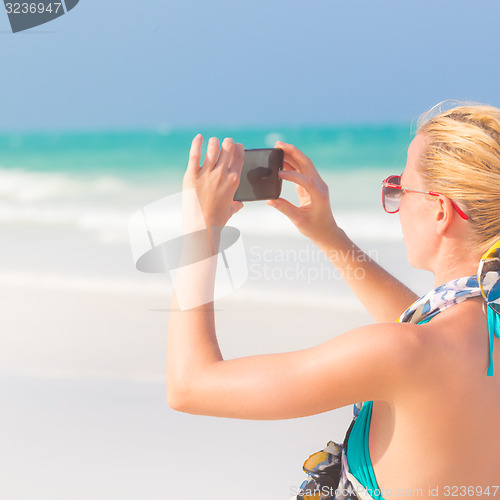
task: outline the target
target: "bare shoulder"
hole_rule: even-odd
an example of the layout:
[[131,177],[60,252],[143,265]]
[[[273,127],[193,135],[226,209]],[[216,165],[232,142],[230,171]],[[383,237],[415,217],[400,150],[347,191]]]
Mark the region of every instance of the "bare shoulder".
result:
[[[409,393],[417,393],[422,389],[428,392],[429,384],[434,385],[436,380],[455,380],[461,370],[464,374],[477,373],[483,373],[487,366],[488,346],[487,323],[482,298],[466,300],[440,313],[429,322],[421,325],[402,323],[375,324],[353,330],[331,340],[329,348],[323,350],[323,355],[338,360],[341,366],[348,364],[352,367],[345,374],[339,373],[335,374],[352,392],[358,400],[381,400],[394,403],[402,395],[406,398]],[[350,363],[346,363],[345,359],[349,357]]]
[[358,401],[371,400],[386,401],[393,404],[398,400],[407,399],[409,394],[418,394],[423,390],[427,392],[439,379],[445,387],[447,379],[451,384],[459,376],[477,372],[482,374],[486,368],[488,349],[487,323],[482,298],[466,300],[438,314],[429,322],[421,325],[406,323],[375,324],[353,330],[331,340],[329,348],[323,350],[323,355],[333,359],[339,359],[340,366],[346,366],[345,358],[349,358],[351,369],[344,374],[335,372],[335,378],[341,379]]
[[[472,363],[485,363],[488,352],[488,329],[487,318],[482,298],[475,298],[466,300],[447,309],[438,314],[428,323],[420,326],[420,336],[426,347],[422,360],[427,373],[431,374],[439,372],[440,376],[444,376],[451,371],[455,372],[462,368],[467,371]],[[482,369],[477,372],[483,373]]]
[[406,391],[415,381],[417,373],[423,371],[421,363],[426,354],[430,337],[422,326],[408,323],[379,323],[358,328],[340,335],[321,345],[310,349],[311,358],[316,360],[318,366],[324,366],[329,373],[330,379],[335,381],[335,391],[336,407],[356,401],[377,400],[393,401],[399,393]]

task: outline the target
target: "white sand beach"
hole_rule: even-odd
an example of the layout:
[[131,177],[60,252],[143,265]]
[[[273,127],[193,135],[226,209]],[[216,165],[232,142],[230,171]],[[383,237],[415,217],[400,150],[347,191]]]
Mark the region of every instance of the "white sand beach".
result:
[[[143,500],[166,499],[288,499],[305,478],[301,468],[304,460],[332,439],[341,441],[351,417],[351,406],[307,418],[284,421],[240,421],[176,413],[167,406],[164,383],[166,332],[172,288],[166,276],[140,273],[133,267],[125,221],[114,228],[114,238],[103,238],[103,232],[66,221],[52,222],[4,220],[1,225],[0,301],[1,305],[0,392],[2,399],[0,438],[0,498],[12,500],[123,499]],[[216,324],[222,352],[226,358],[307,348],[372,320],[326,260],[300,235],[272,229],[286,223],[282,215],[271,211],[258,231],[248,223],[264,207],[251,204],[234,217],[233,226],[240,228],[248,255],[249,279],[240,290],[216,302]],[[350,223],[360,246],[420,293],[432,286],[431,276],[413,269],[405,262],[405,250],[400,238],[377,238],[354,227],[355,213],[341,220],[348,234]]]

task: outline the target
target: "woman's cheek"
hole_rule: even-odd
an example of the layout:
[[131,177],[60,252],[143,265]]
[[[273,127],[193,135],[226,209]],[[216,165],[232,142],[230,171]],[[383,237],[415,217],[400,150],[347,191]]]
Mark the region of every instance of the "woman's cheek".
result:
[[418,215],[419,214],[411,213],[411,208],[403,202],[407,200],[402,200],[399,212],[401,228],[403,235],[403,240],[405,244],[407,252],[407,260],[413,267],[420,268],[422,264],[419,249],[419,242],[422,238],[421,229],[419,222],[420,222]]

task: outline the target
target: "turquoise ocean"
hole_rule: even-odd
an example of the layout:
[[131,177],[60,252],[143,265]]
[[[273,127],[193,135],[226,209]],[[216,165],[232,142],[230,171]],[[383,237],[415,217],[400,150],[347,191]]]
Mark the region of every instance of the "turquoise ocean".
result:
[[[319,172],[329,184],[334,208],[339,214],[364,214],[370,217],[382,217],[376,225],[382,238],[386,221],[380,205],[380,181],[388,175],[402,172],[406,159],[406,150],[411,139],[411,124],[383,125],[320,127],[231,128],[179,130],[163,129],[148,131],[118,131],[20,133],[0,133],[0,221],[5,222],[49,224],[70,223],[92,226],[92,221],[110,231],[124,220],[135,207],[179,190],[192,138],[199,132],[204,135],[204,148],[209,137],[232,137],[247,148],[273,147],[278,139],[295,145],[311,158]],[[282,194],[293,200],[293,189],[286,185]],[[373,223],[366,226],[366,230],[373,232]],[[253,204],[264,209],[262,201]],[[358,226],[355,232],[363,234]]]
[[[135,269],[129,244],[128,224],[132,214],[146,205],[180,191],[192,138],[201,131],[204,138],[204,153],[209,137],[231,137],[248,148],[273,147],[277,139],[293,144],[310,158],[329,186],[333,213],[338,223],[357,244],[402,279],[413,280],[406,259],[398,215],[385,214],[381,204],[381,181],[390,174],[401,173],[405,165],[407,148],[412,139],[411,124],[381,125],[236,128],[204,128],[176,130],[164,127],[158,130],[21,133],[0,133],[0,225],[5,236],[2,279],[17,284],[52,283],[54,287],[80,287],[127,291],[143,286],[147,292],[157,285],[164,294],[165,277],[143,275]],[[247,202],[229,223],[240,230],[248,255],[250,273],[248,281],[234,297],[242,300],[260,300],[265,296],[274,301],[330,305],[333,297],[337,305],[359,306],[354,296],[347,294],[342,278],[334,274],[330,264],[284,215],[262,201]],[[293,183],[284,181],[282,196],[293,203],[298,203]],[[167,214],[165,227],[178,225],[179,214]]]
[[272,147],[278,139],[295,145],[312,158],[318,168],[332,170],[389,167],[398,167],[405,158],[406,149],[411,139],[410,124],[398,125],[381,125],[322,127],[226,128],[210,129],[139,131],[121,131],[18,133],[0,133],[0,164],[4,169],[21,168],[27,171],[50,171],[77,174],[102,172],[120,176],[143,177],[168,172],[175,174],[183,171],[191,140],[198,133],[202,133],[206,139],[212,136],[223,138],[229,136],[242,143],[247,148]]

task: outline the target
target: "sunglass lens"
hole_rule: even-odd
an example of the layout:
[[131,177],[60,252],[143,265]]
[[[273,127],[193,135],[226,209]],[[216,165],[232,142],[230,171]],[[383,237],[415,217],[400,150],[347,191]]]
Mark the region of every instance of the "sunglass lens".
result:
[[[402,193],[401,189],[394,188],[386,185],[384,185],[383,190],[383,202],[385,210],[390,213],[396,213],[399,209]],[[400,185],[401,176],[392,176],[386,179],[386,184]]]

